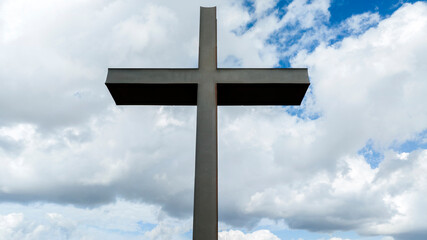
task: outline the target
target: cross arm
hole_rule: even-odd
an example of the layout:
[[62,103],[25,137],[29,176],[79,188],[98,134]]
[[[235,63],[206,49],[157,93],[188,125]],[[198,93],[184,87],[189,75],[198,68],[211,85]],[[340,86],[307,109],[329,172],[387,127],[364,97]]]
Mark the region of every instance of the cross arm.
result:
[[105,83],[117,105],[197,105],[197,75],[198,69],[127,69],[109,68],[106,83]]
[[218,105],[300,105],[305,93],[309,86],[308,72],[306,68],[279,68],[275,69],[218,69],[217,82],[217,97]]

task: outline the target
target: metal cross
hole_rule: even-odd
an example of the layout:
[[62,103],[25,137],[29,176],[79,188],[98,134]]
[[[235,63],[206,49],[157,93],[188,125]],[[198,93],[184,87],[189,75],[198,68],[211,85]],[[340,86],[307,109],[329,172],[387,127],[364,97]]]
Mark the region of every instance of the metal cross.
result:
[[231,69],[223,68],[217,68],[217,55],[216,7],[208,8],[201,7],[200,18],[199,68],[183,69],[125,69],[109,68],[107,77],[106,84],[114,100],[117,105],[197,105],[196,155],[194,201],[193,240],[218,240],[218,197],[217,174],[217,105],[299,105],[302,100],[309,85],[307,68],[246,69],[236,68]]

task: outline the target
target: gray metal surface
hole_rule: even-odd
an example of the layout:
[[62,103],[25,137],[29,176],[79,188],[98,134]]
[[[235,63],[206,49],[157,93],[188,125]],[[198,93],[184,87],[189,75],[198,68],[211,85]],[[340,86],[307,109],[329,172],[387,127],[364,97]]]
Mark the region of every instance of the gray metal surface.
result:
[[193,240],[218,240],[218,217],[217,162],[217,108],[216,85],[210,77],[216,70],[216,8],[201,8],[200,27],[199,54],[199,69],[201,73],[206,73],[206,75],[202,76],[198,85],[197,102],[196,153],[194,201],[193,234]]
[[107,77],[106,84],[117,105],[197,105],[196,154],[194,206],[193,239],[198,240],[218,240],[218,202],[217,171],[217,105],[299,105],[302,100],[309,85],[308,73],[306,68],[294,69],[217,69],[217,63],[216,8],[201,8],[200,15],[199,69],[125,69],[109,68]]

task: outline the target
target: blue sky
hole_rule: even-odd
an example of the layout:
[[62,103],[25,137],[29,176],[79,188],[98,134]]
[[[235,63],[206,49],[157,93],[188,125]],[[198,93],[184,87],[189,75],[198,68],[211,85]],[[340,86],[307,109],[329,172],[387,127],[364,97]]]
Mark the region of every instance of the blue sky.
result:
[[175,68],[197,67],[198,59],[199,6],[217,6],[219,67],[308,67],[311,85],[301,106],[263,107],[218,107],[219,191],[219,240],[423,240],[427,238],[427,209],[424,202],[427,195],[427,114],[425,110],[427,62],[427,1],[271,0],[205,0],[201,1],[143,0],[55,1],[3,0],[0,6],[0,135],[0,239],[192,239],[192,222],[196,107],[116,106],[104,84],[108,67]]

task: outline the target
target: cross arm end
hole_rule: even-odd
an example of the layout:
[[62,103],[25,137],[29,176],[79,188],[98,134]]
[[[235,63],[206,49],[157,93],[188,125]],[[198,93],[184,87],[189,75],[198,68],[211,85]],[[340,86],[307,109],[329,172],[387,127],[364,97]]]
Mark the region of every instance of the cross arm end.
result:
[[308,74],[307,68],[279,69],[217,69],[220,76],[217,85],[218,105],[300,105],[310,84]]
[[197,69],[119,69],[109,68],[107,78],[105,83],[114,100],[117,105],[197,105],[197,85],[196,80]]

